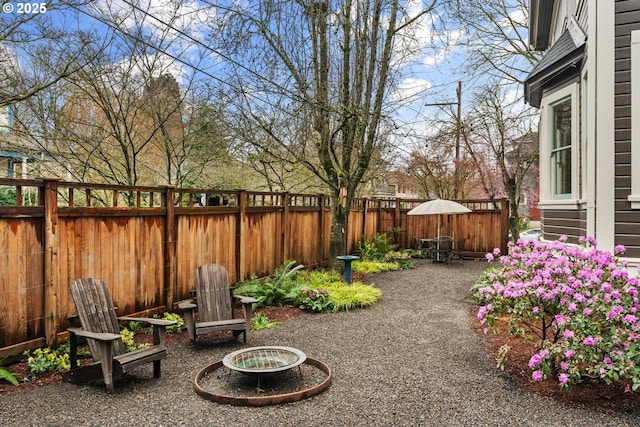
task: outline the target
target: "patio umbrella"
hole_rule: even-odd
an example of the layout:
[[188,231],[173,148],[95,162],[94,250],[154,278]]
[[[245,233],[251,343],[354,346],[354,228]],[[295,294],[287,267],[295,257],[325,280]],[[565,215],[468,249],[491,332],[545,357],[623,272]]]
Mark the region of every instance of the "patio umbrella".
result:
[[437,237],[440,238],[440,216],[444,214],[459,214],[473,212],[469,208],[454,201],[442,199],[435,199],[433,200],[422,203],[408,212],[408,215],[438,215],[438,224]]

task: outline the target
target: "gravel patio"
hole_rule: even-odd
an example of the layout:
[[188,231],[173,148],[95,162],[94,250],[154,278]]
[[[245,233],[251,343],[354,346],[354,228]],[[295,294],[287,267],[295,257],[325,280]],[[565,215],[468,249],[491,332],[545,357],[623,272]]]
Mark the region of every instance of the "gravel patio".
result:
[[[616,413],[576,408],[564,405],[521,389],[495,369],[493,361],[486,356],[484,338],[473,331],[467,296],[469,289],[487,266],[486,262],[467,260],[446,265],[417,260],[415,269],[369,276],[366,280],[382,289],[383,300],[372,308],[335,314],[307,314],[287,321],[276,328],[250,332],[246,344],[241,340],[194,347],[187,342],[169,345],[160,380],[152,379],[151,364],[140,368],[129,385],[119,385],[111,396],[100,386],[78,386],[62,383],[0,396],[0,426],[11,426],[355,426],[636,426],[640,424],[640,410],[634,413]],[[326,363],[333,372],[333,384],[322,394],[296,403],[258,408],[222,405],[203,399],[193,391],[193,381],[198,371],[236,349],[263,345],[291,346],[302,350],[310,357]]]

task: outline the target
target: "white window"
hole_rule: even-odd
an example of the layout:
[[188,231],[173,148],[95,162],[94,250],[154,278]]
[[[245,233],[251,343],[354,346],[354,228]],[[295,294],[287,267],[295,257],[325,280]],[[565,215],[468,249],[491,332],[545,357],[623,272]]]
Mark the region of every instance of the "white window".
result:
[[12,125],[12,111],[11,106],[5,106],[0,107],[0,132],[9,132],[10,128]]
[[571,197],[572,178],[571,174],[572,168],[572,133],[571,131],[572,123],[571,98],[570,96],[550,106],[552,118],[551,127],[552,131],[551,140],[551,157],[552,197],[554,199],[565,199]]
[[640,209],[640,79],[638,76],[640,72],[640,30],[631,31],[631,106],[632,127],[631,136],[631,195],[627,198],[631,203],[631,209]]
[[540,131],[541,138],[540,145],[540,204],[541,208],[554,207],[565,209],[577,209],[578,197],[577,192],[579,171],[578,158],[579,143],[578,138],[578,84],[574,83],[551,94],[547,95],[542,99]]

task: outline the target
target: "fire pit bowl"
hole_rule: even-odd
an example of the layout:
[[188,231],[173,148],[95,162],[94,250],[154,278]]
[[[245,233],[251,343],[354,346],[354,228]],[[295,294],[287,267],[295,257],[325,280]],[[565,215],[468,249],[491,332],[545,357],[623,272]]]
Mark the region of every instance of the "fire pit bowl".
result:
[[222,361],[224,365],[229,369],[247,374],[252,374],[257,375],[284,371],[300,365],[306,360],[306,354],[295,348],[279,346],[262,346],[243,349],[233,352],[225,356]]
[[[300,350],[288,347],[267,346],[242,349],[229,354],[222,360],[211,364],[201,370],[196,376],[194,383],[194,391],[202,397],[213,402],[241,406],[264,406],[295,402],[315,396],[328,388],[332,379],[332,373],[328,366],[322,362],[308,357]],[[263,389],[259,387],[261,377],[268,385]],[[257,377],[258,387],[253,383],[253,377]],[[289,372],[296,366],[299,372]],[[238,371],[241,375],[230,375]]]

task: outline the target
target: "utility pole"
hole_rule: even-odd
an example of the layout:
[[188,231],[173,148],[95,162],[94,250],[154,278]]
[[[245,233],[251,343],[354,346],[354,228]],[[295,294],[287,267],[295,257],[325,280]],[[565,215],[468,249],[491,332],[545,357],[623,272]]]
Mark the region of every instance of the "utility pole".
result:
[[[458,83],[456,91],[457,101],[453,102],[435,103],[426,103],[425,106],[446,106],[457,105],[456,124],[456,133],[455,154],[455,158],[454,171],[457,177],[458,168],[458,164],[460,159],[460,152],[461,130],[462,125],[461,122],[461,112],[462,90],[462,82],[458,80]],[[458,196],[456,193],[456,197]],[[456,191],[457,194],[457,188]]]
[[456,142],[455,151],[456,173],[457,171],[458,163],[460,159],[460,150],[461,128],[461,110],[462,88],[462,82],[458,80],[458,84],[456,92],[457,96],[457,109],[456,132]]

